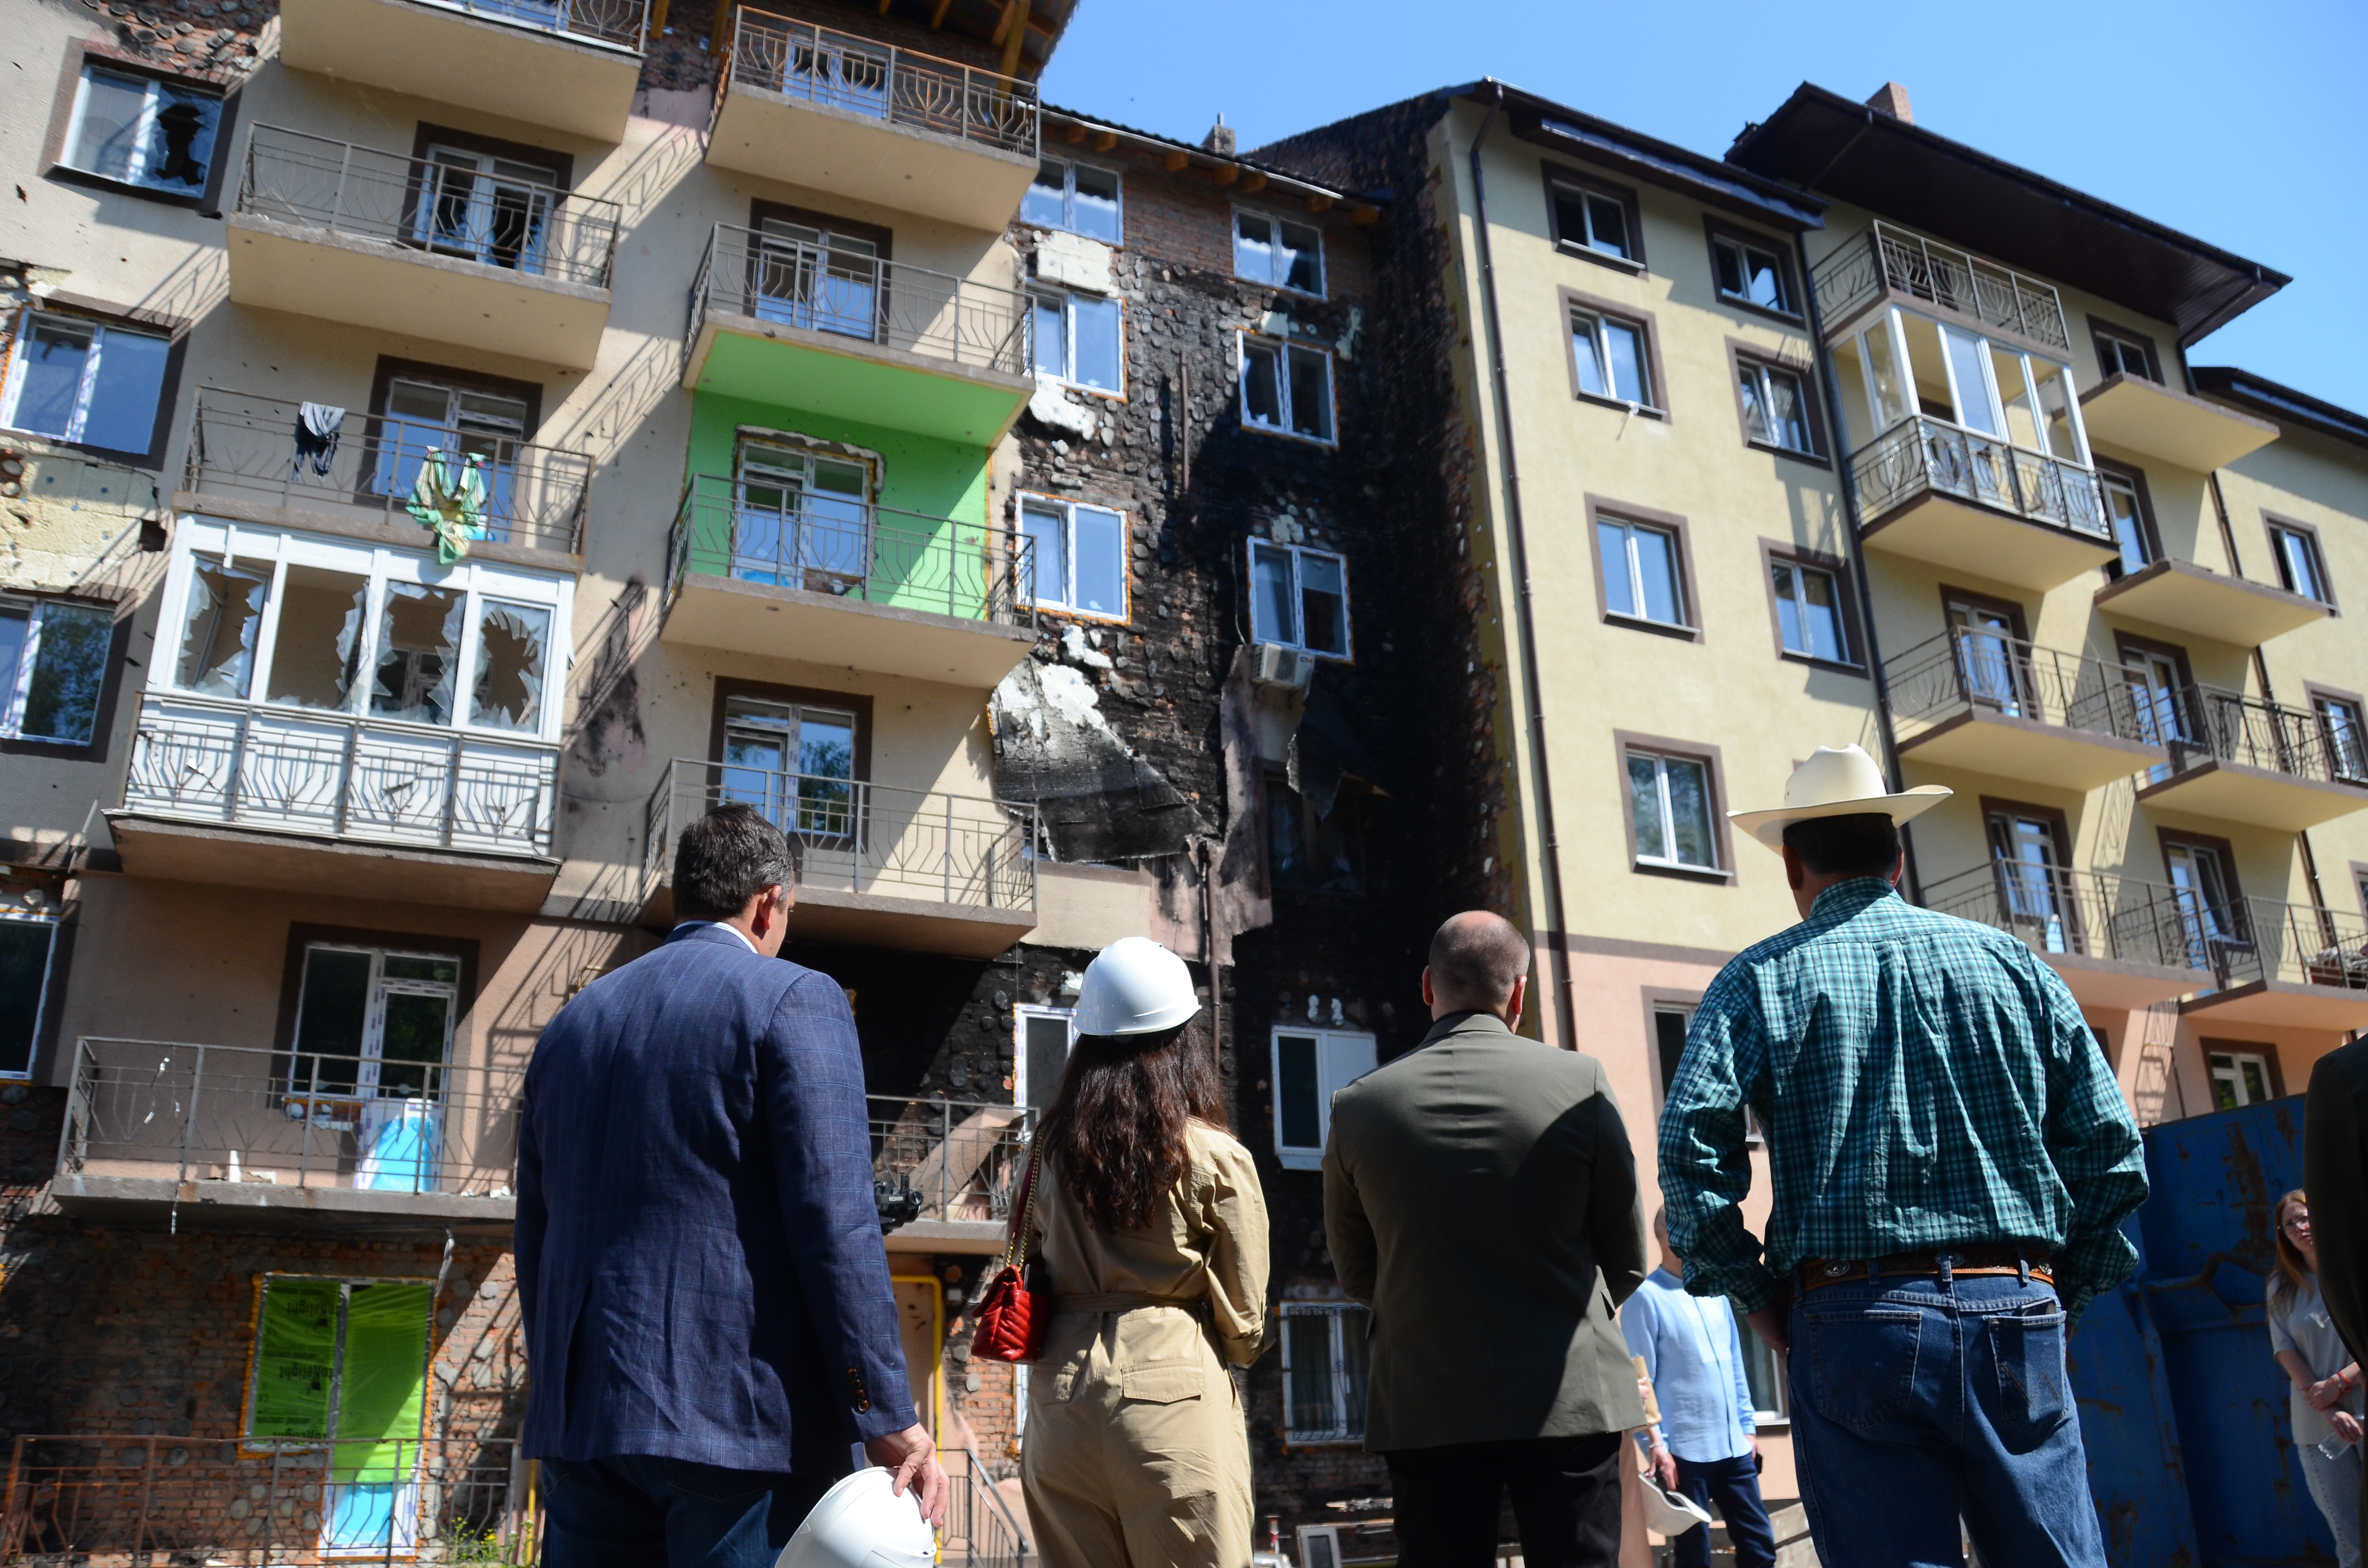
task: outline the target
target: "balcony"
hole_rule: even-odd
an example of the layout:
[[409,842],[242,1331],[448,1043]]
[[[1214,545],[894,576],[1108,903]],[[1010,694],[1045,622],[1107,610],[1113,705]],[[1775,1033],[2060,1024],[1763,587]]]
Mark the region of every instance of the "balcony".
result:
[[1008,429],[1034,390],[1030,354],[1030,311],[1023,293],[912,267],[837,252],[734,226],[718,224],[694,282],[683,372],[685,388],[798,408],[975,446],[991,446]]
[[868,1096],[875,1184],[890,1250],[989,1255],[1002,1252],[1015,1191],[1024,1171],[1037,1113],[1022,1106]]
[[69,1216],[98,1222],[155,1221],[177,1206],[180,1223],[219,1228],[326,1231],[373,1221],[496,1227],[506,1235],[514,1219],[515,1137],[525,1063],[495,1070],[446,1063],[192,1043],[85,1038],[77,1043],[52,1198]]
[[713,165],[893,207],[972,228],[1000,232],[1011,220],[1038,169],[1039,105],[1032,85],[754,9],[734,12],[732,47],[714,109],[707,159]]
[[2207,989],[2215,983],[2211,964],[2191,931],[2189,907],[2176,889],[2106,874],[2000,860],[1924,886],[1921,902],[1932,910],[1988,926],[2020,938],[2058,972],[2083,1007],[2120,1011],[2148,1006]]
[[281,7],[280,59],[290,66],[613,143],[622,140],[641,66],[647,0],[290,0]]
[[1866,548],[1964,572],[2039,592],[2052,589],[2118,554],[2094,473],[2078,463],[2032,452],[1930,416],[1917,415],[1899,423],[1850,460]]
[[2333,733],[2317,714],[2216,687],[2198,687],[2160,701],[2152,719],[2171,752],[2170,771],[2139,790],[2136,799],[2146,805],[2293,834],[2368,807],[2368,763],[2355,739]]
[[2028,344],[2066,354],[2071,342],[2058,292],[2047,284],[1941,243],[1877,221],[1867,233],[1847,244],[1816,265],[1813,278],[1820,315],[1828,337],[1839,336],[1873,305],[1905,301],[1955,316],[1960,323],[1987,332],[2010,334]]
[[1011,670],[1033,645],[1032,542],[1004,528],[905,513],[849,500],[830,511],[831,498],[815,495],[769,506],[723,476],[696,475],[687,486],[669,540],[668,604],[661,637],[674,642],[863,669],[988,690]]
[[477,460],[483,494],[463,522],[472,555],[544,569],[572,570],[579,561],[594,461],[586,454],[475,433],[458,433],[348,411],[336,448],[322,454],[299,438],[302,403],[203,387],[197,393],[177,508],[272,526],[315,527],[323,520],[395,548],[418,551],[436,542],[411,507],[421,473],[432,458]]
[[2278,438],[2279,428],[2272,423],[2175,391],[2146,378],[2116,373],[2080,396],[2082,421],[2091,441],[2204,474],[2227,465]]
[[675,760],[646,804],[643,924],[662,928],[672,924],[671,860],[677,831],[720,803],[748,801],[803,843],[803,869],[788,927],[791,939],[862,943],[890,949],[987,958],[1001,954],[1035,926],[1037,815],[1030,805],[688,758]]
[[2253,898],[2222,909],[2197,909],[2189,925],[2195,946],[2215,973],[2216,988],[2209,994],[2188,998],[2181,1009],[2207,1031],[2219,1024],[2244,1024],[2340,1031],[2368,1028],[2368,934],[2358,918],[2303,905]]
[[527,913],[540,908],[558,870],[552,846],[559,746],[313,710],[154,693],[142,699],[120,811],[107,813],[126,871],[135,875],[356,898]]
[[[451,163],[407,157],[259,124],[249,134],[234,210],[227,218],[231,298],[236,302],[582,369],[591,369],[609,313],[611,268],[622,210],[613,202]],[[412,11],[412,0],[359,0],[362,4]]]
[[2257,647],[2279,635],[2324,619],[2331,613],[2328,605],[2280,588],[2217,573],[2191,562],[2165,558],[2098,589],[2093,603],[2099,611],[2246,648]]
[[2142,710],[2144,698],[2123,669],[2090,657],[2066,653],[1990,633],[1952,629],[1885,662],[1902,761],[1934,764],[2082,792],[2168,761],[2169,753],[2148,733]]

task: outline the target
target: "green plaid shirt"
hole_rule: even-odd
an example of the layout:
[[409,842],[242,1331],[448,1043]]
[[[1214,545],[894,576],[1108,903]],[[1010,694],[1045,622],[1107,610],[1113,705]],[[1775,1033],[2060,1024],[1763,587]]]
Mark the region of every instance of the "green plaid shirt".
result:
[[[2071,1313],[2132,1271],[2135,1253],[2117,1227],[2146,1197],[2139,1133],[2105,1060],[2064,982],[2025,945],[2000,931],[1907,904],[1884,880],[1866,877],[1822,891],[1807,921],[1736,956],[1701,1002],[1659,1125],[1659,1170],[1672,1238],[1691,1292],[1731,1296],[1747,1312],[1768,1306],[1779,1280],[1807,1256],[1848,1261],[1961,1244],[2035,1242],[2054,1254],[2055,1286]],[[1746,1230],[1741,1206],[1752,1180],[1743,1109],[1748,1103],[1766,1130],[1774,1195],[1764,1247]]]

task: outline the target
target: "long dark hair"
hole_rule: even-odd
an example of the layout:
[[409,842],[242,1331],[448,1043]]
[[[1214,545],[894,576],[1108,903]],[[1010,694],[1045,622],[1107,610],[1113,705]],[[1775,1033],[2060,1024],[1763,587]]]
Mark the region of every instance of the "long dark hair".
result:
[[2270,1280],[2268,1294],[2271,1305],[2283,1312],[2291,1311],[2294,1303],[2305,1288],[2312,1272],[2306,1260],[2286,1233],[2285,1226],[2289,1209],[2298,1205],[2307,1210],[2309,1200],[2305,1189],[2294,1189],[2281,1197],[2273,1210],[2275,1269]]
[[1152,1223],[1162,1198],[1182,1179],[1189,1166],[1186,1123],[1195,1119],[1221,1128],[1226,1125],[1220,1085],[1201,1029],[1192,1021],[1156,1034],[1079,1038],[1072,1048],[1051,1107],[1043,1114],[1038,1136],[1044,1154],[1057,1163],[1064,1188],[1096,1229],[1113,1232],[1143,1230]]

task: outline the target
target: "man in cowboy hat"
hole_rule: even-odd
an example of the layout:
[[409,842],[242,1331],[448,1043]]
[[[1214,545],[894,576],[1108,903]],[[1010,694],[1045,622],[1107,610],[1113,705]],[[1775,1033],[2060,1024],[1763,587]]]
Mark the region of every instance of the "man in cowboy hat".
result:
[[[2136,1128],[2077,1004],[2054,971],[2008,934],[1909,905],[1894,890],[1905,865],[1898,827],[1952,793],[1933,785],[1894,793],[1857,745],[1819,750],[1792,774],[1783,808],[1730,814],[1782,857],[1802,924],[1744,951],[1725,968],[1701,1003],[1660,1122],[1659,1176],[1688,1291],[1728,1295],[1790,1364],[1793,1417],[1811,1528],[1825,1568],[1959,1563],[1961,1515],[1984,1562],[2102,1568],[2104,1557],[2064,1359],[2066,1327],[2089,1300],[2129,1274],[2135,1256],[2117,1228],[2147,1191]],[[1762,1244],[1745,1229],[1747,1106],[1765,1127],[1774,1197]]]

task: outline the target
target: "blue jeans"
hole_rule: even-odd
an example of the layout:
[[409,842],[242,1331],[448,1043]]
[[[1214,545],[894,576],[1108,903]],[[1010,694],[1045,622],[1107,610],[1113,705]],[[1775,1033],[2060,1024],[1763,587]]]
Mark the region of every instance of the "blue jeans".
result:
[[2017,1568],[2104,1568],[2101,1534],[2088,1484],[2082,1439],[2065,1367],[2066,1316],[2052,1287],[2009,1276],[1975,1276],[1950,1281],[1930,1277],[1835,1284],[1798,1298],[1791,1313],[1790,1389],[1803,1494],[1818,1555],[1826,1568],[1954,1568],[1961,1566],[1960,1516],[1983,1562]]
[[[1726,1529],[1736,1568],[1773,1568],[1775,1558],[1773,1529],[1762,1502],[1756,1462],[1748,1454],[1736,1458],[1699,1461],[1676,1457],[1681,1492],[1709,1511],[1713,1506]],[[1710,1528],[1703,1525],[1672,1538],[1675,1568],[1711,1568]]]
[[589,1461],[541,1460],[542,1489],[547,1518],[544,1568],[771,1568],[791,1536],[840,1473],[783,1474],[751,1472],[664,1458],[628,1456]]

